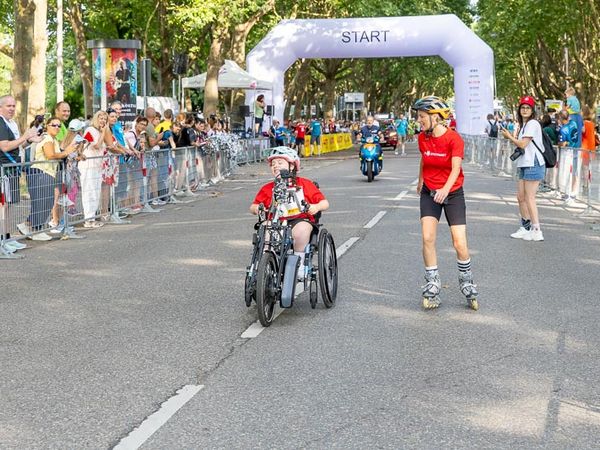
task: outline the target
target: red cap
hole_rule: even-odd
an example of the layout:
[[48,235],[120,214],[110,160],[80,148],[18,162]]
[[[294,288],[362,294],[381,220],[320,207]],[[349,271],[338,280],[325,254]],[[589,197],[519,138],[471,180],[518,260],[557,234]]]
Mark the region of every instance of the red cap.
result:
[[535,106],[535,100],[533,97],[529,96],[525,96],[521,98],[519,102],[519,106],[520,106],[524,104],[528,105],[532,108],[536,107]]

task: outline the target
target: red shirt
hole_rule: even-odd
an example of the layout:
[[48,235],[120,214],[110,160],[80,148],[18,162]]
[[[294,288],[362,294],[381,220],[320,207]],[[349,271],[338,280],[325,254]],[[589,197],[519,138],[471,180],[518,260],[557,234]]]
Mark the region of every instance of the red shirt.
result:
[[[315,186],[313,182],[305,178],[297,177],[296,180],[296,185],[303,188],[304,198],[309,204],[315,204],[325,199],[325,197],[321,191]],[[267,209],[271,206],[274,182],[271,182],[264,185],[259,191],[254,199],[253,204],[258,204],[263,203]],[[301,218],[308,218],[311,222],[315,221],[314,216],[307,213],[303,213],[292,217],[286,217],[286,219]]]
[[[464,158],[464,143],[459,134],[455,131],[448,129],[443,135],[436,137],[426,134],[425,132],[419,133],[418,138],[419,149],[422,155],[423,167],[423,180],[425,185],[431,190],[436,190],[443,187],[447,181],[452,169],[452,157]],[[456,181],[449,191],[452,192],[462,187],[464,180],[464,175],[461,167],[460,173]]]
[[306,125],[302,124],[298,124],[296,127],[296,137],[300,139],[304,139],[305,137],[306,129]]

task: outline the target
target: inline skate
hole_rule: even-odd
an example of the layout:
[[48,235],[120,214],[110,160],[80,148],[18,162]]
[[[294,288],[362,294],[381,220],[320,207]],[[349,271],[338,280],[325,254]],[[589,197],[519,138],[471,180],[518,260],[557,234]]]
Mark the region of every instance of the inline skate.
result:
[[422,298],[423,296],[422,304],[423,308],[427,310],[432,309],[438,308],[441,303],[439,295],[441,290],[441,283],[440,279],[439,274],[435,273],[426,273],[425,278],[426,284],[422,288]]
[[479,309],[477,297],[479,292],[476,290],[476,286],[473,282],[473,276],[471,270],[468,271],[459,271],[459,275],[458,279],[459,283],[459,288],[462,294],[466,297],[469,308],[475,311]]

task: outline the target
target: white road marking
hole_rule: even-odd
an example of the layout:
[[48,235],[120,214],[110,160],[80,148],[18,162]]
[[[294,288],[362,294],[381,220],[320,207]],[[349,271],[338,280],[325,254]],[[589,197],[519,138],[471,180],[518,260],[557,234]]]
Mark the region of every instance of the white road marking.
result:
[[337,248],[336,251],[337,257],[339,258],[350,249],[351,246],[357,242],[360,238],[358,237],[352,237],[349,239]]
[[388,211],[379,211],[374,218],[366,224],[363,228],[368,229],[373,228],[381,219],[387,212]]
[[418,178],[417,178],[411,183],[411,187],[413,185],[417,185],[418,183]]
[[127,436],[120,441],[114,448],[114,450],[136,450],[161,427],[181,408],[195,395],[205,386],[201,385],[187,385],[182,388],[172,397],[163,403],[157,411],[149,416],[135,429]]
[[408,194],[408,191],[404,190],[406,191],[403,191],[394,198],[394,200],[401,200],[404,196]]
[[251,324],[249,328],[244,331],[241,335],[241,338],[247,339],[256,338],[265,328],[258,321],[252,324]]

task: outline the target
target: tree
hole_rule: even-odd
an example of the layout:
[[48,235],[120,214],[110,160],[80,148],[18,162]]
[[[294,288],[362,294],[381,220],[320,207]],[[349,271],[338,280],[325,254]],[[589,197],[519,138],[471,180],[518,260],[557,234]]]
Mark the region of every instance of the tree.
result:
[[[514,104],[521,95],[530,94],[541,100],[549,98],[563,98],[567,83],[575,86],[583,103],[592,105],[598,102],[600,94],[600,26],[597,20],[600,6],[596,0],[572,0],[561,2],[537,3],[524,0],[510,0],[500,3],[489,0],[479,0],[477,8],[479,20],[475,29],[494,50],[496,61],[496,72],[498,96],[505,99],[507,104]],[[569,72],[566,71],[565,48],[569,56]]]

